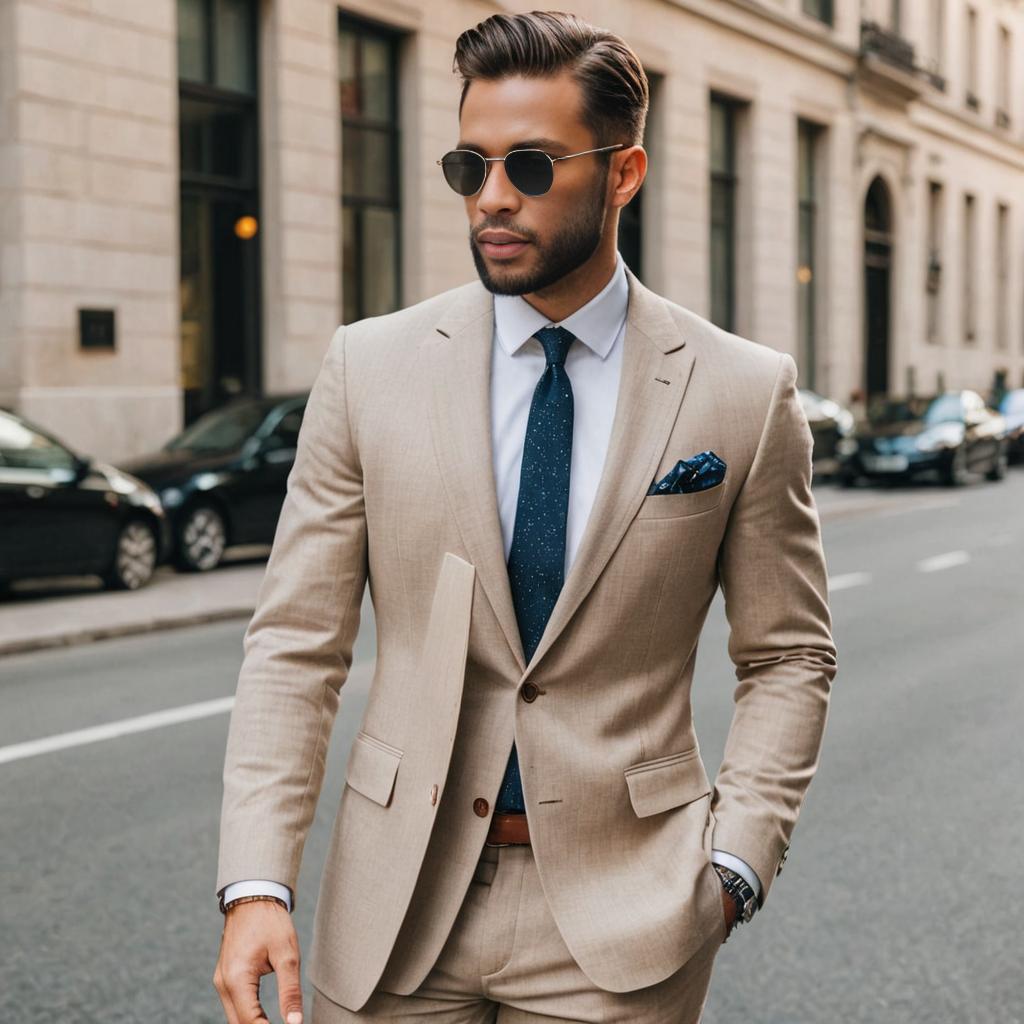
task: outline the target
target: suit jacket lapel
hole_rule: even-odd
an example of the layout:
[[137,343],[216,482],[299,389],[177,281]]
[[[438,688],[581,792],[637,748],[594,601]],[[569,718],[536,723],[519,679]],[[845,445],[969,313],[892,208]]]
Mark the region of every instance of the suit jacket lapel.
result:
[[431,423],[435,452],[450,507],[470,560],[475,565],[478,578],[521,671],[526,665],[507,574],[493,469],[490,406],[490,381],[493,333],[493,296],[477,281],[466,287],[460,299],[448,310],[424,346],[424,356],[430,373]]
[[594,503],[578,550],[540,642],[525,674],[529,675],[562,632],[602,572],[642,502],[664,452],[696,358],[661,298],[643,285],[627,267],[629,297],[620,383],[610,442]]
[[661,298],[643,285],[627,267],[629,297],[620,383],[610,443],[595,501],[575,559],[530,665],[526,666],[507,574],[493,471],[490,410],[490,380],[493,333],[493,297],[479,282],[467,286],[424,344],[424,357],[430,375],[431,423],[435,451],[450,506],[469,557],[521,672],[528,676],[562,632],[608,562],[641,503],[663,453],[691,374],[695,356]]

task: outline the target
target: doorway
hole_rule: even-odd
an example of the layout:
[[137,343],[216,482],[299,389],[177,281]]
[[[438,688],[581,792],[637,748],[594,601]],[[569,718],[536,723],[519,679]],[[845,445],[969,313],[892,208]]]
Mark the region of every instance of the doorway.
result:
[[261,394],[259,183],[258,152],[257,5],[250,0],[178,0],[180,191],[180,235],[181,377],[185,424],[237,396]]
[[864,254],[865,398],[869,403],[873,395],[886,395],[890,390],[890,336],[892,255],[893,247],[890,190],[879,176],[872,181],[866,196],[864,215],[865,250]]

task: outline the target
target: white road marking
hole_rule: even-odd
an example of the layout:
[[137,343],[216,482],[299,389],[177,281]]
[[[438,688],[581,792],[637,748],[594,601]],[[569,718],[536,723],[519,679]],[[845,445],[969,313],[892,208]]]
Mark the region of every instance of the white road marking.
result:
[[187,705],[87,728],[11,745],[0,747],[0,764],[131,734],[160,728],[171,725],[229,712],[233,706],[235,698],[231,696]]
[[864,572],[854,572],[831,577],[828,582],[829,593],[867,584],[871,581],[871,574]]
[[917,569],[922,572],[932,572],[946,569],[967,563],[970,559],[969,552],[962,550],[956,550],[922,560],[917,563]]

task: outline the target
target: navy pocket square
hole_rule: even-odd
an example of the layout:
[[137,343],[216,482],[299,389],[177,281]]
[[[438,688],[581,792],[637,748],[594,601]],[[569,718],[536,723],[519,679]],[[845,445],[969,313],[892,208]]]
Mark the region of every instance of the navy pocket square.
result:
[[679,460],[672,470],[659,481],[652,483],[647,491],[647,495],[685,493],[705,490],[722,482],[727,464],[711,450],[706,450],[686,459]]

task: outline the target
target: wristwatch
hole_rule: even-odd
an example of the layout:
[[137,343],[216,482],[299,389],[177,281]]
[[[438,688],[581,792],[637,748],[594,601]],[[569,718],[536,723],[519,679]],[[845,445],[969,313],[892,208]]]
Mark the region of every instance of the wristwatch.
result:
[[223,892],[219,896],[219,908],[222,914],[226,914],[227,910],[236,905],[249,902],[264,901],[271,901],[277,903],[287,911],[289,909],[287,903],[279,897],[269,894],[255,894],[237,897],[225,903]]
[[732,927],[742,923],[748,923],[758,908],[758,901],[754,890],[744,878],[736,872],[722,865],[715,863],[714,867],[719,876],[725,891],[734,901],[737,912]]

